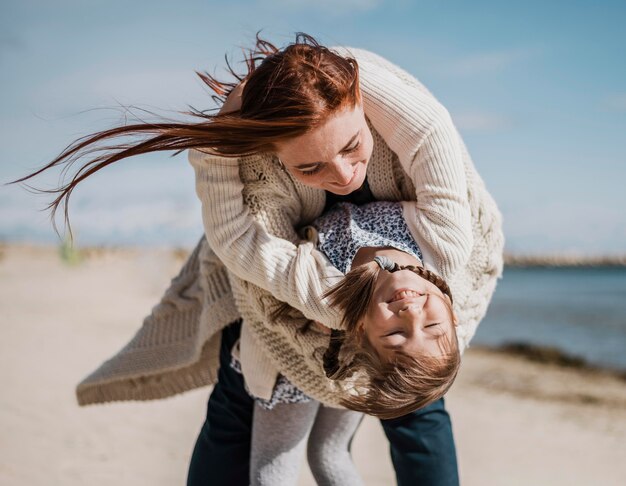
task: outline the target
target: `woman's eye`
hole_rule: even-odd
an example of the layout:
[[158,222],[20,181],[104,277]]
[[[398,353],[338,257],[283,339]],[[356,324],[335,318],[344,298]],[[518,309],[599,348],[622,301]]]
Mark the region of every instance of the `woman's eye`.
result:
[[427,328],[428,328],[440,325],[440,324],[438,321],[437,323],[433,323],[426,326],[424,327]]
[[347,154],[355,152],[360,146],[360,142],[357,143],[357,144],[352,147],[345,150],[344,153]]
[[322,170],[320,169],[322,168],[321,165],[319,165],[311,169],[306,170],[302,170],[299,172],[303,175],[312,175],[317,173]]

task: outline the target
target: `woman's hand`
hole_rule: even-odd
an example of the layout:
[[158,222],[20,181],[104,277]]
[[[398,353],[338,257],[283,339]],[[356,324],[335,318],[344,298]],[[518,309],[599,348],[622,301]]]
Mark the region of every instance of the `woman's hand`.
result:
[[323,324],[317,321],[311,321],[312,325],[313,329],[314,328],[319,332],[329,335],[331,334],[331,329],[326,326]]
[[243,88],[245,85],[245,81],[243,81],[232,90],[228,96],[226,100],[222,106],[218,114],[219,115],[230,113],[241,109]]

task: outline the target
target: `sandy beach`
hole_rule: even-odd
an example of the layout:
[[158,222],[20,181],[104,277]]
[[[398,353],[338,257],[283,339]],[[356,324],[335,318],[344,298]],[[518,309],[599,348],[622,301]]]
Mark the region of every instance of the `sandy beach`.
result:
[[[75,401],[74,385],[127,342],[179,268],[185,253],[168,249],[135,250],[131,249],[89,250],[76,262],[61,258],[58,248],[17,245],[0,246],[0,330],[0,374],[2,382],[0,401],[0,485],[173,485],[184,484],[190,454],[204,416],[209,389],[200,389],[166,400],[138,403],[120,403],[80,408]],[[462,371],[446,400],[455,430],[462,485],[620,485],[626,483],[626,380],[606,372],[543,364],[494,350],[472,348],[465,354]],[[390,485],[395,483],[386,442],[378,421],[367,418],[358,432],[353,449],[355,461],[367,485]],[[304,465],[300,485],[315,484]]]

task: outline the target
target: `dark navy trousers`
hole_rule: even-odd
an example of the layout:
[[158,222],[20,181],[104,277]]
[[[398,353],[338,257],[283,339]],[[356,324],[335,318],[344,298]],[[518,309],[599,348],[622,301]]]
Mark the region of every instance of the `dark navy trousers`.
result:
[[[230,367],[230,350],[239,337],[241,324],[237,322],[229,326],[223,331],[218,380],[208,401],[207,416],[199,435],[192,455],[187,482],[187,486],[247,486],[249,482],[249,470],[253,401],[245,390],[242,376]],[[391,456],[399,486],[458,486],[458,473],[455,448],[450,419],[442,399],[426,407],[394,420],[380,420],[389,441]]]

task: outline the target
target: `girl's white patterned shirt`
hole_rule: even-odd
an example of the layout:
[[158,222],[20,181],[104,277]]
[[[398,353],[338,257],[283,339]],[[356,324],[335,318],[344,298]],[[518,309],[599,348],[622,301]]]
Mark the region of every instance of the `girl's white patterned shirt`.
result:
[[406,224],[401,203],[385,201],[378,201],[359,206],[349,203],[338,203],[329,211],[316,219],[312,226],[318,231],[318,248],[330,261],[333,265],[343,273],[347,273],[358,250],[364,247],[392,247],[415,256],[421,263],[422,259],[421,250],[413,238]]

